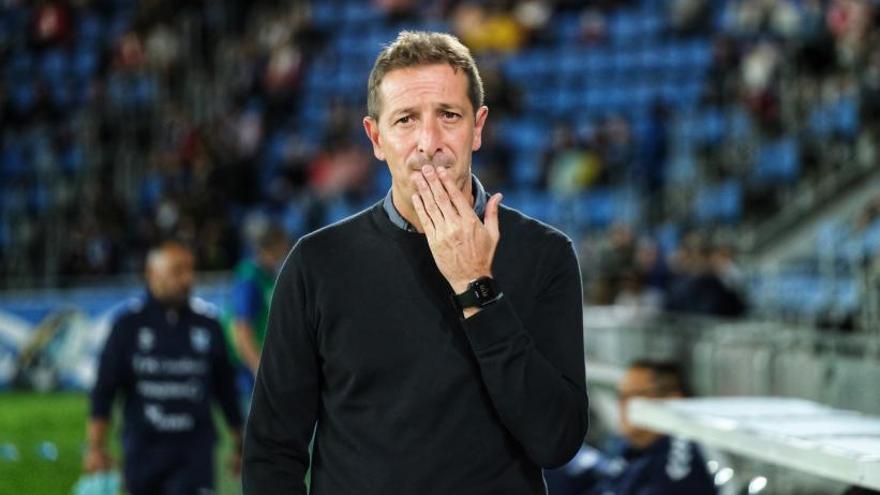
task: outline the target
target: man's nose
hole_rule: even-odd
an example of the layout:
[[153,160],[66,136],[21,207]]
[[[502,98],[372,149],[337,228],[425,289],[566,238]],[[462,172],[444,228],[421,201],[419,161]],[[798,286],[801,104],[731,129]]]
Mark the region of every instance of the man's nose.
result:
[[436,123],[433,119],[427,119],[422,126],[419,138],[419,152],[425,154],[430,160],[437,152],[442,150],[440,135],[440,131]]

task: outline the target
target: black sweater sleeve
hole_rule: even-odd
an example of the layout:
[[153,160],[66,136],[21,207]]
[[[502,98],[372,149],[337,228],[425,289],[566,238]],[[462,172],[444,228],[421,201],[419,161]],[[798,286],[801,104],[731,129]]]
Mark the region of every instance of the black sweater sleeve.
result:
[[112,406],[124,374],[123,364],[127,354],[122,341],[120,326],[118,320],[110,330],[99,358],[96,380],[92,390],[90,399],[91,405],[90,417],[97,419],[109,419],[112,411]]
[[219,322],[214,329],[214,339],[222,344],[214,347],[213,351],[212,382],[214,396],[222,411],[229,427],[235,429],[242,428],[242,413],[238,401],[234,369],[230,361],[225,345],[222,345],[224,338]]
[[306,494],[305,477],[310,457],[308,449],[316,421],[319,397],[319,373],[313,323],[310,321],[300,254],[299,245],[287,259],[278,278],[270,309],[266,338],[256,381],[244,439],[242,481],[245,495],[279,494]]
[[534,462],[545,468],[559,467],[571,459],[581,446],[588,427],[588,399],[586,394],[583,337],[582,291],[578,263],[570,242],[558,242],[555,238],[545,249],[539,270],[543,273],[539,279],[541,286],[533,315],[527,323],[521,320],[509,298],[505,297],[464,321],[465,332],[478,361],[483,381],[501,420]]

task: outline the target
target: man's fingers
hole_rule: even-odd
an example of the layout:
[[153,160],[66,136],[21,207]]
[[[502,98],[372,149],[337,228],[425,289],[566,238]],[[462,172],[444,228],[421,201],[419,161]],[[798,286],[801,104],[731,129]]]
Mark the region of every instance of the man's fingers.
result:
[[418,190],[418,194],[421,198],[425,211],[435,226],[438,227],[444,221],[444,216],[438,205],[431,189],[425,177],[421,174],[417,174],[414,178]]
[[500,233],[498,219],[499,205],[503,196],[501,193],[496,193],[488,201],[485,209],[484,218],[484,224],[493,240],[497,241],[500,237]]
[[459,189],[451,176],[445,167],[439,167],[437,170],[437,174],[451,201],[459,214],[463,216],[468,212],[472,212],[473,210],[464,195]]
[[415,211],[418,216],[423,229],[426,235],[433,237],[435,231],[435,227],[431,219],[426,210],[420,194],[413,194],[411,198]]
[[426,165],[422,167],[422,173],[429,186],[435,202],[446,220],[451,220],[458,216],[459,212],[457,212],[450,199],[450,197],[440,180],[435,169],[431,166]]

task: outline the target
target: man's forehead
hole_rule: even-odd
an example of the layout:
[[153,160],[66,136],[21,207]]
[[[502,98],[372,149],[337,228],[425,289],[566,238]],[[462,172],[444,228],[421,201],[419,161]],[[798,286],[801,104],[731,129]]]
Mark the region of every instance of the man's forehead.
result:
[[385,84],[389,79],[394,78],[435,77],[439,74],[446,74],[460,77],[466,80],[466,76],[462,70],[448,63],[441,62],[435,63],[427,63],[394,68],[389,70],[385,74],[382,79],[382,84]]
[[439,64],[421,65],[395,69],[388,72],[383,78],[379,87],[380,94],[386,107],[385,111],[391,110],[390,106],[399,106],[416,101],[420,103],[426,103],[421,99],[434,95],[442,97],[447,105],[462,104],[469,103],[467,77],[463,71],[444,63]]
[[188,249],[181,246],[165,246],[158,254],[156,261],[159,267],[160,266],[178,265],[184,263],[192,263],[194,260],[194,254]]

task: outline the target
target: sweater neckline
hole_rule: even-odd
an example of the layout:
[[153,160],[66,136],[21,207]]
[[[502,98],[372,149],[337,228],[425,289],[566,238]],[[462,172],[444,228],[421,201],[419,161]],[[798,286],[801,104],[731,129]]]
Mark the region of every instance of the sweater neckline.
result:
[[414,231],[409,231],[402,229],[393,223],[384,210],[383,201],[379,201],[371,209],[370,215],[374,223],[384,235],[386,235],[402,242],[417,243],[423,243],[427,244],[425,234]]

